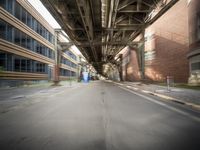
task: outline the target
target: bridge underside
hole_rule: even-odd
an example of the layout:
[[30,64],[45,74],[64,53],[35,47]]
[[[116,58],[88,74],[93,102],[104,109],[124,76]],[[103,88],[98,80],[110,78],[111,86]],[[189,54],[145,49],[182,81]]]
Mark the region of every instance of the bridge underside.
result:
[[115,63],[114,57],[126,46],[138,47],[138,42],[143,42],[145,41],[132,42],[140,33],[143,33],[144,29],[155,21],[167,11],[171,7],[179,0],[73,0],[41,0],[42,2],[59,23],[63,29],[68,35],[71,40],[68,44],[71,45],[71,43],[75,44],[80,50],[85,57],[95,68],[99,73],[102,73],[103,65],[105,63]]

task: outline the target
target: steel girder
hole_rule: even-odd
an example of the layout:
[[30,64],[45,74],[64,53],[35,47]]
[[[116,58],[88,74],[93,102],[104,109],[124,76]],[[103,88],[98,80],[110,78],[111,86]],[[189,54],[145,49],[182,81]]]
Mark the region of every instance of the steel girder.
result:
[[[132,42],[145,28],[151,24],[161,16],[179,0],[72,0],[41,0],[42,2],[59,23],[63,29],[68,35],[71,40],[81,51],[88,61],[94,64],[96,69],[102,68],[101,63],[94,63],[96,62],[112,62],[115,55],[123,48],[128,45],[133,46],[137,46],[137,42]],[[73,43],[69,43],[65,46],[71,45]]]

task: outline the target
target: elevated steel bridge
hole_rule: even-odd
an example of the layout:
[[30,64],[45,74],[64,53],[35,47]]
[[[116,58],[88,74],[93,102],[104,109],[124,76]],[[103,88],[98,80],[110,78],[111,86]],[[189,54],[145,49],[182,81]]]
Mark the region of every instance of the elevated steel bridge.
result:
[[109,62],[114,63],[114,57],[126,46],[133,46],[137,47],[138,42],[144,42],[144,38],[141,39],[141,41],[133,42],[133,41],[140,33],[144,33],[145,28],[154,22],[176,3],[179,0],[41,0],[42,2],[59,23],[63,29],[68,35],[71,40],[68,44],[70,45],[73,43],[77,46],[89,62],[93,64],[97,71],[101,73],[102,71],[102,62],[109,63]]

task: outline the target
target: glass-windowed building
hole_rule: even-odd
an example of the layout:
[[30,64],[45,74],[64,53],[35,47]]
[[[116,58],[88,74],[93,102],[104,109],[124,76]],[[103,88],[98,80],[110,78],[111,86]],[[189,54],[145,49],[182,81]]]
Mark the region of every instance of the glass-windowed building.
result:
[[54,30],[42,17],[27,1],[21,0],[1,0],[0,3],[0,75],[1,85],[10,84],[10,82],[14,83],[14,80],[18,82],[42,80],[47,80],[52,78],[53,67],[55,63],[54,38]]
[[77,56],[76,54],[71,51],[73,50],[70,50],[70,48],[67,50],[63,50],[65,51],[61,52],[60,67],[60,78],[63,79],[73,78],[77,78],[78,65]]
[[[53,80],[54,72],[55,60],[55,43],[54,30],[49,24],[37,11],[28,1],[22,0],[0,0],[0,84],[4,86],[8,84],[16,82],[47,80]],[[60,66],[60,76],[76,76],[76,67],[77,65],[76,60],[76,56],[70,51],[67,53],[63,54],[62,60]]]

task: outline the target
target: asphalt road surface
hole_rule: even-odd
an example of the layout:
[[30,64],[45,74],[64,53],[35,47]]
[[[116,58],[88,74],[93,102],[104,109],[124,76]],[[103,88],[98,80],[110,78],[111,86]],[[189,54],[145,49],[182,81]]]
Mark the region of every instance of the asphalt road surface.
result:
[[[179,108],[175,105],[169,104],[149,98],[139,96],[129,91],[123,89],[114,84],[101,81],[83,84],[69,88],[61,88],[54,93],[50,89],[50,92],[43,95],[35,95],[29,98],[25,98],[19,103],[20,107],[15,106],[13,109],[0,113],[0,150],[200,150],[200,120],[196,114],[188,111],[183,108]],[[22,105],[30,101],[29,105]]]

